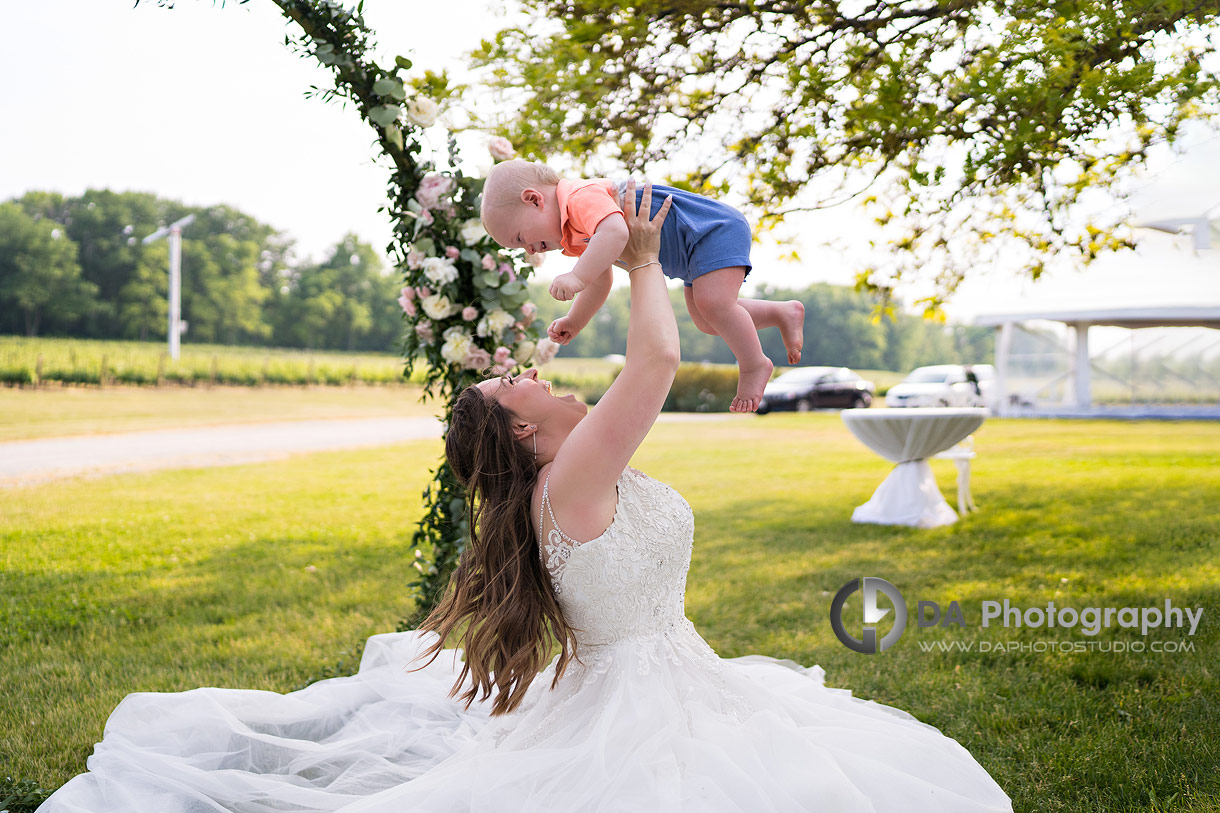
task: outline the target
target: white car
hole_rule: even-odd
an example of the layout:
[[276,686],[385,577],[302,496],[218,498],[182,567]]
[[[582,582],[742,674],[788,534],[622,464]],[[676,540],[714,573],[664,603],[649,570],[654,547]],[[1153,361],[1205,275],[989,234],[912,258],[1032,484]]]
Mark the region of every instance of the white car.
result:
[[[901,383],[890,388],[884,398],[887,407],[979,407],[992,406],[995,373],[993,365],[988,364],[970,365],[935,365],[916,368]],[[974,382],[969,380],[968,371],[973,373]]]

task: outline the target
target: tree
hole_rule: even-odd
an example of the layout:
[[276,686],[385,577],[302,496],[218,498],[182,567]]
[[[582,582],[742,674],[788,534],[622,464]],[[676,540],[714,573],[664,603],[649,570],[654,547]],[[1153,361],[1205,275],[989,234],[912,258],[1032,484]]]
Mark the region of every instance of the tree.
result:
[[[151,193],[129,192],[114,192],[108,189],[89,189],[81,196],[63,200],[56,214],[68,234],[79,247],[79,261],[84,278],[96,286],[97,302],[74,333],[103,338],[123,336],[126,332],[119,315],[121,294],[141,266],[145,249],[137,238],[154,230],[159,219],[165,215],[167,205]],[[47,206],[55,200],[35,191],[22,197],[21,202],[28,210],[42,210],[51,215],[54,210]],[[128,288],[128,298],[135,292]]]
[[395,278],[384,273],[381,258],[373,248],[349,233],[334,247],[329,258],[320,264],[301,269],[285,282],[287,289],[277,305],[276,343],[313,348],[319,346],[344,349],[384,349],[392,346],[401,330],[402,310],[395,302],[400,287]]
[[36,336],[43,321],[67,322],[89,309],[97,287],[83,279],[77,259],[77,247],[58,223],[45,219],[34,219],[15,203],[0,204],[0,311],[14,310],[22,313],[24,330],[27,336]]
[[147,247],[136,260],[136,267],[128,280],[118,292],[117,313],[124,337],[146,341],[152,336],[165,336],[168,332],[168,246],[162,241]]
[[597,172],[618,165],[643,172],[665,160],[679,185],[744,201],[768,226],[792,212],[857,199],[872,208],[894,261],[860,271],[859,286],[887,295],[903,277],[935,277],[936,291],[925,303],[935,310],[970,269],[1016,253],[1035,279],[1054,257],[1085,263],[1104,251],[1131,245],[1118,222],[1085,220],[1086,190],[1111,189],[1144,161],[1152,144],[1172,141],[1184,120],[1210,113],[1220,97],[1215,78],[1202,70],[1201,59],[1216,52],[1217,0],[1023,0],[899,0],[852,4],[774,0],[744,3],[690,2],[585,3],[568,0],[522,0],[529,22],[502,32],[475,54],[501,95],[514,103],[515,117],[495,123],[530,157],[566,152]]

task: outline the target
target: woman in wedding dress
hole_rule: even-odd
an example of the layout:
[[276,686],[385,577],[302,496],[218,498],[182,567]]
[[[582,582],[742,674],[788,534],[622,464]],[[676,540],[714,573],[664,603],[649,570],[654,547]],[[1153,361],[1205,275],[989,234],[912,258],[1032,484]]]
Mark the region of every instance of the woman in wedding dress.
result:
[[[114,710],[83,774],[69,781],[39,809],[48,813],[159,813],[341,811],[345,813],[582,812],[1011,811],[1009,798],[963,746],[906,713],[823,685],[823,670],[757,654],[721,660],[684,615],[684,588],[692,553],[694,517],[678,492],[626,465],[660,413],[679,361],[678,330],[657,256],[664,205],[652,220],[647,186],[642,207],[627,205],[631,307],[624,369],[592,412],[572,396],[556,397],[534,371],[484,381],[458,395],[445,449],[454,472],[469,488],[472,533],[444,600],[418,629],[369,638],[357,674],[318,682],[291,694],[220,688],[128,695]],[[546,664],[553,640],[562,651]],[[452,633],[461,648],[443,648]]]

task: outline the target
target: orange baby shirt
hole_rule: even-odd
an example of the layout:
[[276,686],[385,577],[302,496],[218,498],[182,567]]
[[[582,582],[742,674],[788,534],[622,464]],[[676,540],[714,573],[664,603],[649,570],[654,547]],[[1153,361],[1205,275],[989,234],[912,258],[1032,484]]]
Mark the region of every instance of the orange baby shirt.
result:
[[622,213],[614,182],[605,179],[575,180],[564,179],[559,181],[556,191],[560,212],[562,254],[569,256],[581,256],[600,223],[608,216]]

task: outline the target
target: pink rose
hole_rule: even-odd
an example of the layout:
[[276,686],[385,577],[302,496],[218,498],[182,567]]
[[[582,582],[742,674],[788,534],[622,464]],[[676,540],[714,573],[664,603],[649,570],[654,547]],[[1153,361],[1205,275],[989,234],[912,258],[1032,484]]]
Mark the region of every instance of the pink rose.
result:
[[427,320],[423,320],[416,324],[415,329],[417,335],[424,343],[432,343],[434,340],[434,336],[431,322]]
[[522,322],[524,326],[528,326],[533,322],[537,315],[537,306],[531,302],[525,302],[521,309],[523,316]]
[[461,318],[466,321],[472,322],[477,320],[479,313],[478,309],[473,306],[466,306],[461,313]]
[[419,298],[426,298],[432,295],[432,290],[425,286],[422,286],[416,289]]
[[404,294],[397,300],[405,313],[410,317],[414,318],[417,312],[415,305],[411,298],[405,295],[405,288],[404,290]]
[[496,364],[502,365],[506,364],[509,359],[511,354],[511,349],[501,346],[495,350],[493,358]]
[[426,211],[440,206],[441,198],[449,194],[453,188],[453,179],[437,173],[430,173],[422,179],[415,193],[415,198]]
[[505,374],[509,372],[509,368],[503,365],[498,364],[491,367],[490,374],[494,376],[500,376]]
[[494,137],[489,141],[488,148],[489,152],[493,159],[500,161],[509,160],[515,157],[516,153],[515,149],[510,141],[503,137]]
[[401,295],[405,298],[409,300],[414,299],[415,295],[415,289],[410,286],[406,286],[401,289]]
[[467,354],[462,365],[466,369],[479,370],[488,367],[491,361],[490,356],[487,351],[477,347],[470,350]]
[[430,211],[425,208],[418,216],[419,220],[426,226],[434,224],[434,218]]
[[499,267],[499,272],[503,275],[508,275],[510,282],[516,280],[516,275],[515,271],[511,265],[507,263],[502,263]]
[[427,255],[422,252],[415,250],[411,250],[407,256],[407,263],[409,268],[413,270],[419,269],[422,265],[425,259],[427,259]]
[[448,258],[456,260],[460,255],[460,250],[456,247],[450,246],[446,248],[445,253]]
[[481,263],[483,269],[489,271],[496,268],[496,259],[489,254],[485,254],[482,258]]

